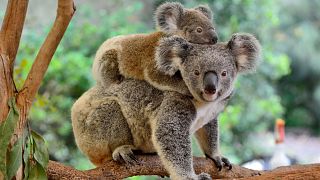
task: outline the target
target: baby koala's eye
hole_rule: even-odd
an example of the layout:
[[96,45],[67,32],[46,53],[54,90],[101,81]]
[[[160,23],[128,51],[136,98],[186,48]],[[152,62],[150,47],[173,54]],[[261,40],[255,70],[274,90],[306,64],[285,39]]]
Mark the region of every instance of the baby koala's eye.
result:
[[200,33],[204,30],[200,27],[199,27],[195,30],[199,33]]
[[221,76],[225,77],[227,74],[226,70],[225,72],[224,70],[221,74]]
[[200,72],[197,70],[195,70],[194,73],[197,77],[198,76],[200,75]]

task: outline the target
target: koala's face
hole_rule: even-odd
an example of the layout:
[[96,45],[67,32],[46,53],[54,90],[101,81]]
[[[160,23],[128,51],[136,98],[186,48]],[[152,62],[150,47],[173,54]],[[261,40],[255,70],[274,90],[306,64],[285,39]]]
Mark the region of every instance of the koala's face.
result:
[[167,2],[158,7],[156,11],[156,17],[155,15],[157,26],[164,32],[173,35],[177,35],[182,37],[189,42],[197,44],[214,44],[218,41],[218,37],[212,22],[212,12],[208,6],[201,5],[197,7],[191,9],[187,9],[183,7],[180,3],[174,2]]
[[182,17],[178,27],[178,28],[180,32],[178,33],[188,41],[192,43],[199,44],[213,44],[217,43],[218,37],[214,27],[210,19],[206,16],[200,12],[196,10],[188,10],[190,11],[186,11]]
[[194,98],[203,101],[213,101],[219,99],[223,99],[230,95],[233,89],[233,83],[236,77],[237,73],[237,69],[234,57],[228,49],[224,44],[218,44],[213,46],[197,45],[193,45],[192,49],[189,53],[189,55],[184,58],[179,65],[179,69],[184,80]]
[[218,43],[214,45],[207,45],[191,44],[184,39],[177,36],[162,39],[156,51],[156,61],[158,70],[168,75],[173,75],[178,71],[180,71],[182,77],[193,97],[200,101],[206,101],[208,102],[226,98],[232,93],[234,80],[239,72],[247,72],[255,68],[258,58],[260,55],[260,45],[254,36],[247,34],[234,34],[229,42],[225,43]]

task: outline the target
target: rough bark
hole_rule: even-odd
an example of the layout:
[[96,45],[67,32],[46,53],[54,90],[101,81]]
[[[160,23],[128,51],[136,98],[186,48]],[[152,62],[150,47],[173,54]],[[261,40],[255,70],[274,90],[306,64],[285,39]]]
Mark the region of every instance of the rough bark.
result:
[[[66,166],[56,162],[50,161],[47,171],[49,179],[122,179],[128,177],[140,175],[149,175],[168,176],[168,174],[160,162],[160,159],[155,155],[140,155],[136,157],[141,163],[138,165],[125,165],[112,161],[107,162],[104,166],[95,168],[95,169],[83,171],[77,170],[69,166]],[[316,179],[320,179],[320,164],[306,165],[297,165],[285,167],[281,167],[271,171],[256,171],[235,165],[234,164],[232,170],[223,169],[223,170],[219,172],[212,161],[208,159],[199,157],[194,157],[194,166],[196,173],[205,172],[209,173],[213,179],[237,179],[235,178],[244,179]]]
[[13,71],[15,59],[17,53],[22,32],[28,5],[28,0],[9,0],[7,6],[6,12],[4,17],[2,26],[0,32],[0,85],[1,89],[0,94],[0,123],[4,121],[9,111],[8,102],[9,97],[13,97],[17,91],[14,84],[13,79]]

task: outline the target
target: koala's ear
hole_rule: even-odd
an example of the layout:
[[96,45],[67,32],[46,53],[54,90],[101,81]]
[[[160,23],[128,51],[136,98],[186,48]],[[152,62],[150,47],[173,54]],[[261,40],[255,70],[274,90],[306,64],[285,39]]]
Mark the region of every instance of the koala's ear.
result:
[[172,76],[179,70],[179,68],[193,47],[188,41],[178,36],[169,36],[171,37],[166,37],[162,38],[159,42],[159,44],[156,48],[155,57],[157,69],[165,74]]
[[178,28],[178,23],[179,23],[184,12],[184,8],[183,8],[182,4],[175,2],[168,2],[163,4],[158,7],[155,13],[155,19],[157,27],[161,29],[160,30],[165,32],[167,33],[171,33],[175,32]]
[[232,53],[235,57],[236,64],[237,66],[238,72],[249,72],[255,69],[260,59],[261,55],[261,46],[259,42],[253,35],[245,33],[238,33],[233,35],[231,39],[228,43],[227,45],[230,49]]
[[208,19],[212,20],[213,18],[213,13],[208,5],[198,5],[200,6],[193,8],[196,10],[200,12],[205,15]]

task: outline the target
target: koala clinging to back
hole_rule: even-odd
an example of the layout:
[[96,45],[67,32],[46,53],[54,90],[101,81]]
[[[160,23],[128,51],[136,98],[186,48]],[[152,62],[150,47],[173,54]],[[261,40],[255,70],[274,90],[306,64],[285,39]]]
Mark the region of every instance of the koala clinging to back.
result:
[[179,73],[171,77],[168,75],[164,74],[156,69],[154,57],[155,53],[155,49],[161,38],[168,36],[176,35],[182,37],[191,43],[202,44],[215,44],[218,38],[212,23],[212,13],[208,6],[199,6],[195,8],[189,9],[184,8],[180,3],[169,2],[163,4],[157,8],[155,15],[157,25],[160,31],[149,34],[137,34],[114,37],[106,41],[101,45],[96,54],[93,65],[93,75],[98,84],[107,87],[114,83],[118,83],[122,77],[140,80],[145,80],[155,87],[161,90],[168,90],[190,95],[190,94]]
[[159,90],[142,80],[126,79],[119,83],[115,83],[106,88],[98,84],[82,95],[73,105],[71,114],[73,130],[77,145],[86,156],[97,166],[102,165],[105,161],[113,159],[117,161],[123,160],[129,163],[135,163],[133,150],[140,150],[145,153],[157,152],[164,166],[172,179],[211,179],[207,173],[196,175],[193,167],[191,145],[191,135],[195,133],[201,147],[206,156],[214,161],[220,170],[224,164],[231,169],[231,165],[227,158],[222,157],[219,150],[219,144],[218,115],[224,108],[234,88],[233,84],[239,73],[251,71],[256,67],[257,60],[260,55],[260,43],[250,34],[234,34],[229,42],[212,45],[203,45],[191,44],[182,38],[175,36],[165,38],[160,41],[156,51],[156,61],[158,70],[172,75],[179,70],[186,85],[194,98],[172,91]]

